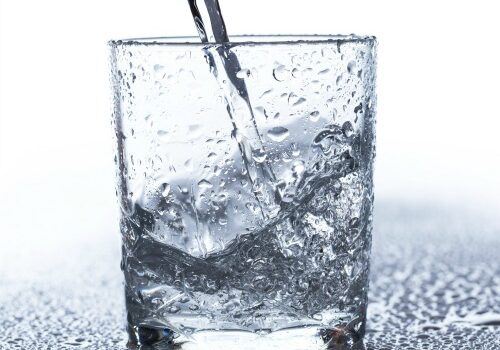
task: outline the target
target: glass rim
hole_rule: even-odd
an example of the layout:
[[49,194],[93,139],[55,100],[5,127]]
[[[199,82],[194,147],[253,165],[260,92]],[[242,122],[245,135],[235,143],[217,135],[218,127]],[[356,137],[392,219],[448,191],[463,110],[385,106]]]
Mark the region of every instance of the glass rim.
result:
[[[238,46],[285,45],[316,44],[332,44],[350,42],[356,42],[365,43],[378,41],[375,36],[348,34],[349,35],[331,34],[307,34],[303,35],[299,34],[261,34],[257,35],[229,35],[230,41],[224,44],[234,46]],[[198,36],[169,36],[165,37],[150,37],[112,40],[107,42],[111,47],[123,46],[177,46],[200,47],[204,47],[208,45],[217,45],[214,42],[202,43]]]

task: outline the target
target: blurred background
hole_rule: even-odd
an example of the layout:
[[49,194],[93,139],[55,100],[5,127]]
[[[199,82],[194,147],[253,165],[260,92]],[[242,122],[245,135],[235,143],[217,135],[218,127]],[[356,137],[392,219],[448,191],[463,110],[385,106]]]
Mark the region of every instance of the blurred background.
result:
[[[114,169],[111,137],[107,39],[155,36],[197,35],[185,0],[148,0],[144,1],[116,0],[76,2],[57,0],[0,0],[0,232],[3,260],[38,254],[60,255],[61,242],[114,234],[118,243],[117,208],[114,195]],[[229,32],[235,34],[272,34],[351,33],[376,35],[379,40],[377,154],[375,181],[377,201],[440,203],[450,207],[480,207],[481,211],[494,213],[500,202],[500,146],[498,136],[500,113],[497,107],[500,76],[500,53],[497,3],[490,1],[460,2],[423,0],[418,2],[374,1],[268,1],[264,0],[238,1],[220,0]]]

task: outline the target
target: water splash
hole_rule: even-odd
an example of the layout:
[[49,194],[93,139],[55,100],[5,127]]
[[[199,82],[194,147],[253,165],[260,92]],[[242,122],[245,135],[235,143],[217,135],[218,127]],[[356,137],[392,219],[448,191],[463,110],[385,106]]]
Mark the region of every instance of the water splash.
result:
[[258,162],[252,155],[256,153],[262,154],[266,153],[255,118],[244,78],[250,76],[250,71],[242,68],[236,55],[228,44],[228,36],[218,0],[206,0],[199,2],[195,0],[188,0],[192,15],[199,34],[200,40],[204,43],[216,43],[211,45],[207,45],[204,50],[210,69],[224,92],[224,97],[227,108],[227,112],[233,127],[233,135],[238,144],[247,174],[264,219],[271,218],[277,211],[280,205],[274,200],[276,199],[274,186],[275,176],[270,163],[266,161]]

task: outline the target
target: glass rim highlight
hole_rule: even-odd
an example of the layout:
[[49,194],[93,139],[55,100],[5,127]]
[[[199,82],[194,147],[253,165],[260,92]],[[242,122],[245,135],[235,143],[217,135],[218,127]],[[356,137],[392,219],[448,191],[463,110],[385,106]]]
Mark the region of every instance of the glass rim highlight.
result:
[[[307,34],[303,35],[297,34],[288,34],[270,35],[267,34],[263,35],[234,35],[230,36],[230,41],[223,45],[240,46],[289,45],[320,44],[353,43],[376,43],[377,40],[375,36],[368,36],[351,34],[347,35],[317,34]],[[199,47],[204,47],[212,45],[217,45],[217,43],[202,43],[198,36],[169,36],[165,37],[149,37],[111,40],[107,42],[111,47],[124,46],[176,46]]]

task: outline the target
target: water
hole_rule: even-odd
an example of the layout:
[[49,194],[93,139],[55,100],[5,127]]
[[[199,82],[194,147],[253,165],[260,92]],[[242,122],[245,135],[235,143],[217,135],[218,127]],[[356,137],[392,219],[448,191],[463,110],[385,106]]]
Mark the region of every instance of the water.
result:
[[[247,70],[242,70],[237,56],[227,44],[229,40],[226,28],[218,0],[206,0],[199,3],[195,0],[188,0],[194,22],[198,31],[200,40],[205,43],[216,43],[216,45],[208,45],[204,50],[211,70],[216,80],[223,89],[228,115],[233,127],[233,136],[238,143],[250,183],[252,187],[262,215],[264,219],[274,216],[278,210],[278,204],[274,199],[273,183],[276,179],[269,161],[265,160],[266,152],[258,129],[244,78],[251,73]],[[263,157],[263,161],[258,160]]]
[[[377,200],[375,220],[371,275],[368,327],[361,349],[380,350],[427,350],[431,349],[452,350],[462,349],[489,350],[500,348],[500,295],[498,291],[500,268],[498,253],[500,224],[493,208],[487,206],[464,209],[400,199],[389,201]],[[5,241],[0,248],[0,259],[4,259],[0,267],[0,303],[2,310],[0,321],[0,349],[36,350],[45,349],[92,349],[125,350],[126,336],[123,327],[122,275],[117,267],[118,256],[116,237],[112,234],[96,234],[90,239],[88,234],[72,235],[60,243],[59,250],[64,250],[65,254],[53,254],[53,249],[42,254],[29,254],[18,260],[14,269],[8,262],[15,261],[20,252]],[[183,345],[182,349],[214,350],[229,349],[276,349],[268,345],[283,338],[292,339],[291,332],[283,331],[264,336],[247,332],[237,341],[231,332],[219,332],[214,346],[207,345],[208,332],[199,332],[192,336],[198,340],[197,344]],[[311,350],[319,347],[303,345],[308,334],[305,330],[299,337],[294,337],[285,350]],[[34,234],[23,247],[40,248]],[[60,208],[70,215],[72,208]]]
[[[246,233],[247,226],[223,214],[229,203],[205,201],[201,196],[213,186],[211,181],[205,180],[198,183],[198,191],[189,191],[183,196],[173,194],[167,185],[150,188],[135,205],[134,213],[122,220],[122,231],[125,238],[125,271],[127,283],[126,293],[129,313],[141,321],[147,329],[154,329],[155,338],[166,328],[186,339],[198,329],[234,329],[253,332],[272,331],[294,327],[317,327],[319,333],[325,326],[347,328],[355,338],[363,333],[363,320],[365,311],[371,213],[371,201],[366,201],[372,188],[366,187],[370,179],[362,175],[367,169],[360,165],[365,161],[359,157],[361,141],[359,135],[353,137],[340,126],[331,125],[315,136],[313,145],[297,147],[311,157],[306,160],[296,160],[276,187],[281,206],[278,214],[262,223],[262,228]],[[209,234],[204,236],[202,226],[243,233],[228,242],[212,243]],[[227,198],[237,198],[239,193],[247,193],[248,204],[255,205],[248,189],[234,183],[223,192]],[[191,221],[197,236],[191,240],[180,235],[176,239],[172,234],[172,230]],[[138,327],[134,336],[148,343]],[[227,173],[229,169],[222,169],[222,173]]]
[[[209,70],[221,89],[231,130],[231,141],[238,146],[226,150],[222,158],[220,150],[208,153],[208,159],[217,160],[213,173],[195,177],[195,168],[203,166],[188,158],[170,176],[145,176],[145,180],[129,194],[127,211],[122,218],[123,255],[122,268],[125,274],[129,333],[132,343],[151,344],[174,341],[180,343],[196,339],[201,332],[227,330],[260,334],[305,334],[321,344],[350,344],[360,339],[364,332],[371,227],[372,191],[371,183],[373,134],[369,125],[365,133],[363,121],[356,118],[352,122],[345,116],[336,119],[336,108],[326,116],[310,108],[312,97],[291,90],[276,96],[271,88],[260,95],[276,101],[284,98],[290,113],[289,118],[280,120],[280,112],[270,113],[262,106],[253,107],[246,82],[255,71],[243,67],[237,54],[238,46],[230,44],[217,1],[208,0],[199,8],[194,0],[189,2],[202,42],[208,43],[203,50]],[[291,77],[303,79],[313,68],[288,69],[286,65],[276,64],[271,75],[275,83],[285,83]],[[195,140],[204,134],[201,127],[189,126],[188,138]],[[305,110],[307,118],[319,126],[306,128],[301,117]],[[155,135],[162,140],[171,140],[169,133],[160,129]],[[341,69],[353,75],[355,67],[350,63]],[[322,68],[317,74],[323,76],[331,70]],[[372,112],[366,104],[365,113],[370,116]],[[343,106],[344,112],[350,103],[350,98]],[[353,104],[356,88],[351,92]],[[330,85],[320,85],[329,91]]]
[[220,43],[225,43],[229,41],[225,24],[221,12],[220,6],[217,0],[202,0],[198,2],[197,0],[188,0],[193,19],[199,34],[201,41],[205,43],[211,42]]

